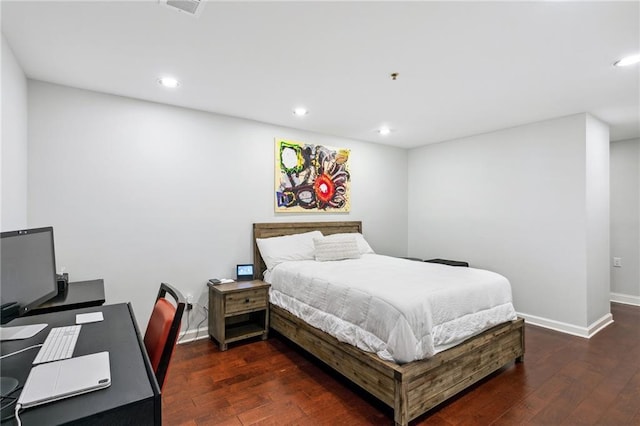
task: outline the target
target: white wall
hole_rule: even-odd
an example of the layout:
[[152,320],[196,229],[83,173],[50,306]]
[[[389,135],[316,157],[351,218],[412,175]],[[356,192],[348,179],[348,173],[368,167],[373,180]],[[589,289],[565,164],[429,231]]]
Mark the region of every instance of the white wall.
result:
[[[601,204],[606,195],[608,168],[603,163],[606,126],[586,114],[582,114],[415,149],[409,151],[304,132],[233,118],[31,81],[29,85],[29,226],[54,225],[59,269],[64,266],[74,280],[105,277],[108,303],[132,300],[139,322],[145,325],[159,281],[168,281],[206,305],[204,282],[211,276],[232,276],[234,264],[250,261],[251,223],[261,221],[320,220],[363,220],[365,234],[378,253],[459,259],[506,275],[512,282],[517,311],[546,325],[577,334],[588,334],[608,312],[608,305],[601,295],[609,289],[601,252],[607,251],[608,233],[601,228],[609,213]],[[347,215],[275,215],[272,201],[274,136],[352,148],[352,213]],[[611,253],[615,253],[619,239],[636,244],[636,251],[623,254],[624,268],[612,270],[612,291],[634,296],[640,294],[638,280],[616,277],[616,271],[638,276],[638,271],[638,252],[638,140],[632,153],[624,150],[624,143],[612,144]],[[627,213],[626,201],[635,207],[635,236],[616,233],[619,212]],[[635,187],[615,184],[625,176],[628,158],[635,159]],[[626,200],[630,189],[637,202]],[[624,200],[622,209],[616,207],[617,200]],[[23,176],[26,165],[16,168]]]
[[610,147],[611,159],[611,257],[620,257],[622,261],[622,267],[611,267],[611,299],[619,302],[640,305],[640,143],[640,139],[613,142]]
[[[315,134],[234,118],[32,81],[29,81],[29,226],[54,225],[58,268],[65,266],[73,281],[100,277],[105,279],[107,304],[131,300],[139,323],[146,324],[159,283],[165,281],[177,286],[185,295],[192,294],[206,305],[205,283],[209,277],[233,277],[236,264],[251,262],[252,223],[270,221],[337,220],[362,220],[365,235],[375,250],[385,254],[406,255],[407,239],[407,150]],[[351,149],[352,209],[350,214],[275,215],[274,210],[274,136]]]
[[608,126],[590,115],[586,115],[586,212],[587,226],[586,230],[587,258],[587,310],[586,325],[596,324],[601,321],[606,323],[610,318],[610,264],[609,260],[610,250],[610,175],[609,130]]
[[10,47],[2,34],[1,49],[1,90],[2,94],[1,109],[1,182],[1,194],[0,227],[2,231],[22,229],[27,227],[27,103],[27,80]]
[[[580,335],[588,335],[594,326],[588,319],[608,314],[598,311],[603,303],[589,301],[587,256],[605,249],[588,244],[604,241],[605,236],[591,237],[588,233],[589,226],[599,223],[607,213],[603,211],[590,222],[587,216],[587,159],[586,140],[588,115],[581,114],[414,149],[409,151],[409,255],[424,258],[438,257],[470,261],[472,266],[497,271],[511,280],[516,310],[534,322]],[[589,154],[592,169],[608,161],[608,156],[596,160],[593,149]],[[593,138],[597,132],[599,125],[594,125]]]

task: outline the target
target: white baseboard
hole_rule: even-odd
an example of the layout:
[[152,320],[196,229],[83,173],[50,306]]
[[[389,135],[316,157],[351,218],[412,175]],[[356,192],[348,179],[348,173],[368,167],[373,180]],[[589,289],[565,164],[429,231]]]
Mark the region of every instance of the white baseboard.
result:
[[[590,338],[603,329],[614,322],[611,313],[607,314],[587,327],[582,327],[571,324],[545,318],[518,312],[517,315],[525,319],[526,323],[537,326],[572,335],[585,338]],[[179,333],[178,344],[186,343],[198,340],[209,338],[208,331],[208,326]],[[611,301],[614,302],[640,306],[640,297],[611,293]]]
[[598,320],[590,325],[588,328],[588,338],[590,338],[606,327],[614,322],[612,314],[608,313]]
[[637,306],[640,306],[640,296],[636,296],[617,293],[612,292],[610,295],[610,301],[614,302],[619,303]]
[[582,327],[571,324],[527,314],[521,313],[517,313],[517,315],[525,319],[526,323],[564,333],[584,338],[590,338],[607,326],[613,323],[613,318],[610,313],[605,315],[601,318],[593,323],[588,327]]
[[181,344],[204,339],[209,338],[208,331],[208,327],[204,326],[206,327],[201,327],[197,329],[190,330],[183,332],[181,332],[178,338],[178,344]]

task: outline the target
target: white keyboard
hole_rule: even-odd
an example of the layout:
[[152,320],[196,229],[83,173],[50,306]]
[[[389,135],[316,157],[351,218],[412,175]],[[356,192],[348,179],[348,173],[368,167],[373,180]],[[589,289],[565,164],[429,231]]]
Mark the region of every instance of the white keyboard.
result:
[[81,327],[81,325],[71,325],[73,326],[59,327],[52,328],[43,345],[40,349],[33,362],[33,364],[37,364],[64,359],[71,358],[74,350]]

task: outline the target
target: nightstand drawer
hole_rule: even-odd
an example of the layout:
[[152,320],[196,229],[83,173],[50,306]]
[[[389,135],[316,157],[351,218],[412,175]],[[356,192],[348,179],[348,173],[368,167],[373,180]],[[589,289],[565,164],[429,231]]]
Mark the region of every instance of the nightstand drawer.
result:
[[267,293],[267,289],[259,289],[255,290],[251,290],[235,293],[227,294],[225,298],[225,315],[241,312],[247,312],[259,309],[263,309],[266,308],[268,300]]

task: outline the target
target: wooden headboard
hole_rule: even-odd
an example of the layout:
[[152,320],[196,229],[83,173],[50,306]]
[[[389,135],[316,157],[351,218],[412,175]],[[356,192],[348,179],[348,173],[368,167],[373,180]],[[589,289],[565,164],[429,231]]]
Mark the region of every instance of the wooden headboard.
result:
[[324,235],[328,235],[338,233],[351,233],[355,232],[362,233],[362,225],[361,221],[343,221],[339,222],[309,222],[253,223],[253,235],[254,279],[262,279],[262,273],[266,270],[266,266],[260,254],[256,241],[257,238],[267,238],[302,233],[317,230],[321,231]]

